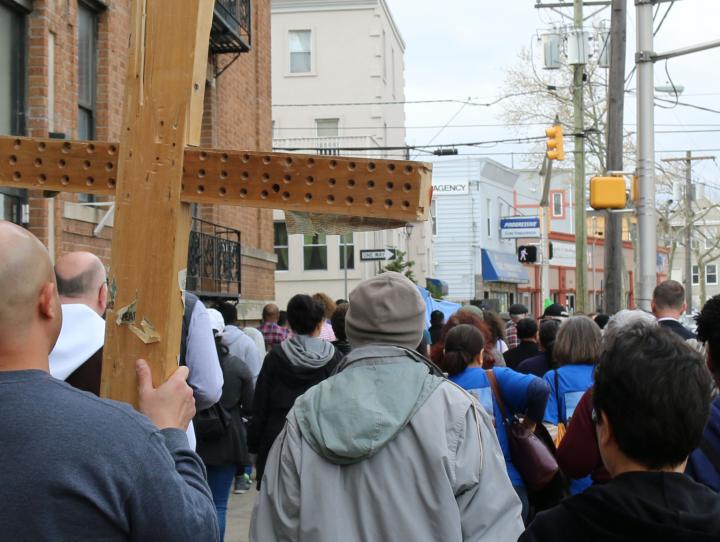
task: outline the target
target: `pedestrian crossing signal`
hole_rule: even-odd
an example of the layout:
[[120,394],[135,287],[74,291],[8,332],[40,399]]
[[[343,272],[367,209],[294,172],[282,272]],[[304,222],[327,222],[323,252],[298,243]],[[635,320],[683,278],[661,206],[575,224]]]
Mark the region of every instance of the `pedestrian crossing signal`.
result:
[[533,263],[537,262],[537,246],[527,245],[529,246],[518,246],[518,261],[521,263]]

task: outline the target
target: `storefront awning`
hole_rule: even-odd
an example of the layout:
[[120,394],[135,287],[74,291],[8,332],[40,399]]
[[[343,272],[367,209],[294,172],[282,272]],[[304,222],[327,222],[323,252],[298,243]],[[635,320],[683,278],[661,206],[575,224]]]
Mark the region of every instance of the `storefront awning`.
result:
[[506,253],[484,249],[482,249],[482,271],[483,281],[488,282],[501,282],[522,284],[529,283],[529,277],[527,271],[517,260],[517,256],[513,253]]

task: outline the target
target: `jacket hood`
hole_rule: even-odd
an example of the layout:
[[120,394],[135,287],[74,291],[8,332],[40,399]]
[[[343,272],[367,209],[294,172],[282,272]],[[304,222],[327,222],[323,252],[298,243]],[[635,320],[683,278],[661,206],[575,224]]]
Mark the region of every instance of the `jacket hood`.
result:
[[404,348],[385,345],[367,345],[354,350],[338,364],[335,375],[310,389],[296,401],[294,411],[302,436],[316,452],[334,464],[353,464],[373,456],[395,437],[408,423],[436,388],[443,382],[443,378],[434,374],[420,355]]
[[63,319],[59,337],[49,357],[49,364],[50,374],[57,379],[65,380],[103,346],[105,334],[105,320],[85,304],[63,304],[61,307]]
[[318,338],[305,335],[294,335],[281,343],[281,348],[290,363],[295,367],[307,369],[315,369],[325,366],[335,355],[335,349],[332,344],[324,340]]
[[245,335],[238,327],[231,325],[227,325],[223,330],[221,334],[221,343],[228,347],[239,340],[241,336]]
[[720,533],[720,500],[714,492],[679,473],[644,472],[622,474],[603,486],[594,486],[580,496],[566,500],[561,504],[585,530],[599,534],[600,539],[609,541],[652,540],[717,540]]

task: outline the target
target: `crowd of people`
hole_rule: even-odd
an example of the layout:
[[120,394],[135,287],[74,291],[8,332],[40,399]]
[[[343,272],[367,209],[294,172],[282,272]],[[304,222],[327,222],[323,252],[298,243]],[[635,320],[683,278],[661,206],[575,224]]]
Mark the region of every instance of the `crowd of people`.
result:
[[535,318],[521,303],[510,306],[506,317],[468,304],[452,315],[429,311],[413,282],[391,271],[360,283],[347,300],[333,300],[323,293],[294,295],[283,312],[273,303],[263,308],[261,325],[239,327],[236,306],[226,302],[211,309],[186,292],[179,369],[156,389],[146,362],[137,360],[139,412],[125,404],[98,398],[108,289],[103,263],[87,252],[64,255],[53,267],[42,244],[24,229],[0,222],[0,289],[7,294],[0,308],[0,481],[3,540],[223,540],[230,493],[258,489],[250,527],[251,541],[371,541],[720,540],[720,327],[720,296],[707,300],[697,317],[697,335],[679,323],[685,307],[683,286],[667,280],[655,288],[651,313],[626,309],[612,315],[571,315],[562,305],[552,304]]

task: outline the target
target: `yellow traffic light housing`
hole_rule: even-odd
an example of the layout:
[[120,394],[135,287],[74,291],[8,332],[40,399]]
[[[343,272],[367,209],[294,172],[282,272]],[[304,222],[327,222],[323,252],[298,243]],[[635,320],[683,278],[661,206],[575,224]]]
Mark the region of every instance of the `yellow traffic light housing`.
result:
[[627,195],[625,181],[624,177],[593,177],[590,181],[590,204],[592,208],[597,210],[604,209],[620,209],[625,208],[627,201]]
[[546,155],[549,160],[557,160],[561,161],[565,159],[563,137],[564,137],[562,125],[557,124],[545,130],[548,138],[546,145],[547,145],[547,151]]

